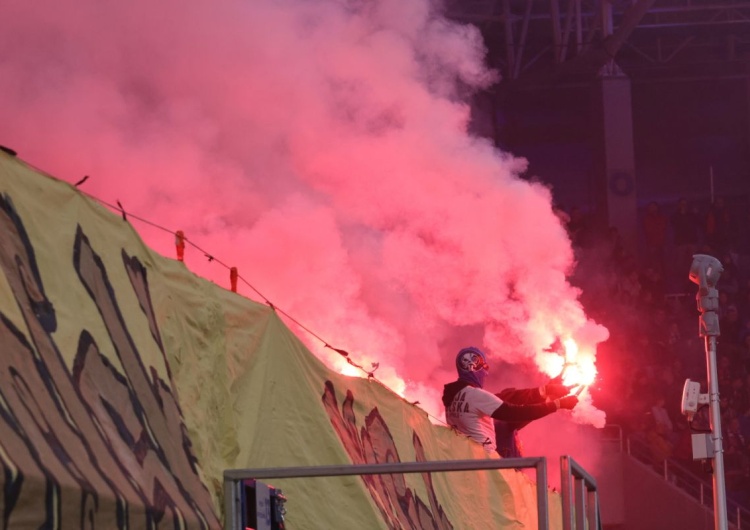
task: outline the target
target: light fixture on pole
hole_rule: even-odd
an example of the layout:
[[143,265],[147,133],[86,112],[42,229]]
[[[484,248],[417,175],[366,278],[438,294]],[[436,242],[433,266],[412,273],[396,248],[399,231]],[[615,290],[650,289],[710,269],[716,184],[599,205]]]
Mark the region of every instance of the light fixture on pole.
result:
[[[710,427],[711,432],[710,439],[703,438],[706,442],[705,452],[696,456],[696,448],[695,435],[693,440],[694,458],[699,458],[701,454],[713,460],[713,493],[715,530],[724,530],[728,529],[721,425],[720,404],[716,358],[717,337],[720,333],[718,310],[718,292],[716,285],[723,271],[723,266],[719,260],[709,255],[695,254],[690,268],[689,279],[699,287],[696,297],[699,319],[699,335],[705,338],[708,378],[708,396]],[[694,402],[706,402],[697,395],[696,385],[687,380],[683,394],[683,411],[691,409]]]

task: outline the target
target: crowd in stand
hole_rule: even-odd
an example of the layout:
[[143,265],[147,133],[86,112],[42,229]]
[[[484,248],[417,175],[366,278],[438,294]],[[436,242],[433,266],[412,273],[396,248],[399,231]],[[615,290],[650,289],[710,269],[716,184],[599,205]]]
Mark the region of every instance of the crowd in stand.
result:
[[658,469],[668,457],[699,472],[704,472],[692,456],[691,433],[709,430],[707,406],[699,410],[690,424],[679,410],[685,378],[701,382],[701,393],[707,393],[707,370],[704,338],[698,336],[697,286],[689,281],[688,274],[694,253],[709,254],[721,260],[724,270],[718,283],[720,328],[717,350],[717,359],[727,494],[750,508],[750,234],[747,228],[747,207],[731,209],[721,197],[711,204],[691,204],[683,198],[675,204],[649,203],[640,216],[640,240],[635,253],[626,252],[616,228],[600,232],[591,218],[576,208],[564,215],[579,263],[573,282],[582,287],[582,301],[588,314],[609,328],[611,338],[599,346],[597,364],[600,373],[598,385],[593,394],[597,406],[607,412],[608,422],[622,426],[626,435],[649,449],[653,465]]

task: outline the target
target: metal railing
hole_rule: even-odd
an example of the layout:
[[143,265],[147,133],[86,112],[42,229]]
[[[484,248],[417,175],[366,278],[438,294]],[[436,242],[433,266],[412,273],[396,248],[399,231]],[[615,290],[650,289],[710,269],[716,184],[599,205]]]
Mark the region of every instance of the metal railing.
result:
[[[693,471],[673,459],[667,458],[660,462],[655,462],[651,451],[646,443],[628,437],[625,444],[626,453],[646,466],[673,486],[679,489],[694,499],[709,510],[713,511],[713,486],[711,482],[703,479]],[[750,510],[729,497],[727,501],[727,511],[730,525],[737,530],[750,529]]]
[[238,530],[240,522],[241,497],[240,490],[244,480],[255,479],[281,479],[388,474],[396,474],[467,471],[501,469],[521,469],[536,468],[536,482],[538,525],[539,530],[549,530],[549,521],[546,458],[542,457],[529,458],[483,459],[442,461],[409,462],[376,464],[348,465],[337,465],[302,467],[264,468],[225,470],[224,475],[225,513],[225,530]]
[[568,455],[561,457],[561,477],[563,524],[563,530],[586,530],[596,530],[600,529],[598,492],[595,480],[576,462]]

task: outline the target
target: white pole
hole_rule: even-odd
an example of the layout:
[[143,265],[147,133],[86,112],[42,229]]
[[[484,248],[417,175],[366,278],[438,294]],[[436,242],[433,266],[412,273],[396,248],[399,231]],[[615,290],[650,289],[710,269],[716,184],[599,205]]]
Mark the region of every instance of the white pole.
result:
[[713,493],[715,530],[728,530],[725,482],[723,455],[720,404],[716,357],[717,336],[720,336],[718,292],[716,286],[723,270],[721,262],[713,256],[697,254],[693,256],[689,277],[692,282],[698,284],[699,288],[696,298],[699,313],[699,335],[705,338],[709,399],[709,414],[711,437],[713,444]]
[[716,336],[705,336],[707,360],[709,395],[710,404],[709,415],[712,440],[714,441],[713,490],[715,530],[727,530],[728,526],[723,455],[721,424],[720,402],[716,361]]

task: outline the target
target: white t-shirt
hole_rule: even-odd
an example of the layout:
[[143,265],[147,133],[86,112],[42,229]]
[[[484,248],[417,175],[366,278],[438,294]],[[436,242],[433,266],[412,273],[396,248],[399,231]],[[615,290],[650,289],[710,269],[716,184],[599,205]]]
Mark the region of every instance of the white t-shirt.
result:
[[448,424],[454,427],[459,431],[481,444],[488,453],[494,453],[496,449],[494,424],[491,416],[494,411],[503,404],[502,400],[495,395],[482,389],[466,385],[454,398],[446,410],[446,419]]

